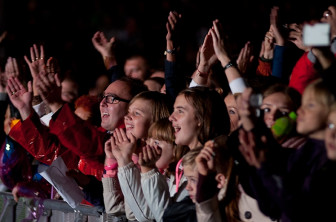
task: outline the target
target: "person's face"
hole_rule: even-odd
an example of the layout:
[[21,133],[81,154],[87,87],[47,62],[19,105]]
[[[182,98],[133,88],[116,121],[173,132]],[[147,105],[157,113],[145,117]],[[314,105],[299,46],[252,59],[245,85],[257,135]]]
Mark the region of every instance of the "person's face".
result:
[[262,111],[263,109],[264,117],[264,121],[268,128],[271,128],[277,119],[283,116],[287,116],[292,110],[291,106],[291,102],[289,98],[284,94],[280,92],[275,93],[271,94],[264,98],[261,107]]
[[298,109],[297,126],[297,132],[301,134],[309,136],[311,138],[320,139],[324,139],[324,134],[327,117],[328,111],[327,107],[318,102],[313,92],[310,90],[303,93],[301,108]]
[[187,145],[191,149],[196,147],[199,143],[197,136],[199,132],[200,124],[195,115],[195,111],[193,107],[186,99],[184,95],[179,95],[176,99],[174,105],[174,112],[170,115],[169,120],[171,121],[175,131],[175,143],[178,145]]
[[63,82],[62,80],[61,87],[62,85],[61,96],[63,101],[70,103],[74,102],[75,100],[78,96],[78,89],[77,84],[73,82],[68,80],[64,80]]
[[141,99],[137,99],[128,107],[128,112],[124,119],[125,124],[127,133],[131,133],[133,135],[138,139],[143,139],[147,137],[149,127],[152,122],[152,104],[147,100]]
[[196,195],[198,179],[198,173],[197,168],[194,167],[194,168],[188,165],[186,166],[184,166],[184,175],[187,179],[187,184],[186,189],[188,192],[191,200],[195,203],[196,201]]
[[[126,116],[128,103],[123,101],[119,101],[119,102],[115,104],[111,104],[107,103],[105,97],[100,103],[101,121],[101,125],[104,129],[112,131],[114,129],[122,124],[124,120],[124,119],[125,114]],[[104,95],[114,95],[118,97],[124,99],[129,100],[131,99],[130,88],[128,84],[122,81],[118,80],[116,80],[108,86],[104,92]]]
[[229,94],[225,97],[224,101],[226,105],[229,115],[230,119],[231,127],[230,126],[231,132],[237,129],[238,128],[239,120],[239,115],[237,107],[237,104],[233,94]]
[[124,71],[126,75],[132,78],[139,79],[143,81],[145,80],[146,74],[146,64],[144,59],[139,57],[135,58],[134,58],[126,60],[124,67]]
[[172,161],[174,156],[173,153],[173,144],[163,140],[159,140],[154,138],[148,138],[146,142],[149,145],[154,147],[155,146],[161,149],[161,156],[156,162],[156,167],[159,169],[166,169]]
[[329,115],[328,117],[327,126],[325,133],[325,142],[327,154],[328,158],[332,160],[336,161],[336,111],[332,111]]

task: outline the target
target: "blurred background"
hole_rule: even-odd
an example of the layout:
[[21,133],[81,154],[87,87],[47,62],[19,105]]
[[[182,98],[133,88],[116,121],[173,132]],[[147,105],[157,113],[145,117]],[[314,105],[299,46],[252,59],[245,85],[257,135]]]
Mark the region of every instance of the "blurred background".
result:
[[330,2],[321,1],[310,3],[303,1],[284,0],[282,1],[262,0],[253,1],[243,0],[226,1],[214,0],[201,1],[197,0],[125,0],[121,1],[109,0],[60,0],[56,1],[42,0],[0,0],[0,34],[7,32],[6,36],[0,43],[0,65],[2,69],[8,56],[16,57],[25,66],[24,55],[30,56],[29,49],[34,43],[45,45],[46,57],[53,56],[59,60],[62,72],[70,72],[80,83],[83,89],[88,89],[94,82],[96,77],[104,71],[104,65],[99,53],[93,47],[91,39],[96,30],[103,31],[108,38],[116,36],[118,41],[117,54],[120,63],[128,55],[134,52],[140,52],[146,55],[152,67],[158,69],[163,69],[166,31],[166,24],[169,11],[175,10],[183,15],[183,29],[181,46],[184,51],[182,58],[184,63],[183,67],[187,75],[191,75],[195,67],[196,55],[198,48],[208,30],[212,25],[212,21],[218,18],[223,25],[227,35],[233,40],[230,46],[234,54],[237,54],[247,41],[251,41],[256,47],[255,51],[258,55],[259,47],[269,26],[269,20],[270,8],[274,5],[280,6],[280,19],[283,24],[303,21],[315,18],[320,18]]

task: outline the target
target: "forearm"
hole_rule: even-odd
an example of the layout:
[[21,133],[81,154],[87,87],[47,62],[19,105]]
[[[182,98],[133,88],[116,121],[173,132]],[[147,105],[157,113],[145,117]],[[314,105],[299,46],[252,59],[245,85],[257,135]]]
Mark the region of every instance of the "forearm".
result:
[[153,169],[153,170],[146,173],[142,173],[141,176],[141,184],[144,196],[153,214],[156,221],[162,221],[162,216],[163,218],[164,211],[169,204],[170,202],[170,197],[168,184],[167,184],[165,176],[164,176],[159,172],[155,169]]
[[138,221],[144,221],[153,220],[154,218],[146,201],[144,197],[143,192],[141,186],[141,182],[139,169],[138,169],[133,162],[123,167],[118,167],[118,177],[120,184],[125,200],[131,209]]

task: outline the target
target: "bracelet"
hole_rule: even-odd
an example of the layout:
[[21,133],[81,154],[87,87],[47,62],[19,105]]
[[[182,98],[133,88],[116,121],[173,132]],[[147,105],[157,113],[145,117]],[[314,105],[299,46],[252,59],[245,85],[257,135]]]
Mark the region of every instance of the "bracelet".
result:
[[225,70],[231,67],[235,65],[230,61],[229,60],[228,64],[223,67],[224,71],[227,71]]
[[116,163],[115,163],[111,165],[104,166],[104,168],[106,171],[113,170],[114,170],[118,168],[118,164]]
[[176,50],[175,48],[171,50],[168,50],[168,49],[164,51],[164,55],[171,54],[175,54]]

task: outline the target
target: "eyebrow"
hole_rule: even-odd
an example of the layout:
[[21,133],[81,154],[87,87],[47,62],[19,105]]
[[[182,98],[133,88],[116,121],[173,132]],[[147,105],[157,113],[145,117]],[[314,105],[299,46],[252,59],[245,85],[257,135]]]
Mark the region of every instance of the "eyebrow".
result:
[[182,106],[176,106],[175,109],[182,109],[186,110],[186,108]]

